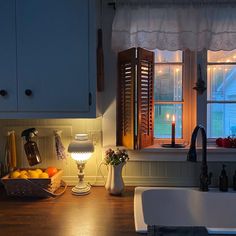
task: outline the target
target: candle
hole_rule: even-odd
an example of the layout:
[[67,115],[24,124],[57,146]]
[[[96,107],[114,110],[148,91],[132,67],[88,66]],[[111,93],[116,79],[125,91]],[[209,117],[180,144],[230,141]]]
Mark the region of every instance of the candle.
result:
[[171,140],[171,145],[174,146],[175,146],[175,115],[173,115],[172,118],[172,125]]

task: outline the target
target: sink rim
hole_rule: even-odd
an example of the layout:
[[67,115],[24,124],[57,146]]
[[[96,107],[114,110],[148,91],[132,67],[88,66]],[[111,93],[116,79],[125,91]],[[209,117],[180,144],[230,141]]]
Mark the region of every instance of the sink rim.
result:
[[[142,195],[144,191],[155,189],[162,189],[169,190],[167,189],[174,190],[185,190],[196,191],[203,194],[213,194],[217,193],[224,194],[236,194],[236,191],[231,190],[230,188],[228,192],[221,192],[216,188],[209,188],[209,192],[202,192],[196,187],[137,187],[135,188],[134,199],[134,218],[135,228],[136,232],[141,233],[147,233],[147,226],[144,221],[143,211],[142,206]],[[235,235],[236,233],[236,228],[218,228],[206,227],[206,230],[207,228],[209,234],[228,234]],[[140,206],[142,207],[137,207]]]

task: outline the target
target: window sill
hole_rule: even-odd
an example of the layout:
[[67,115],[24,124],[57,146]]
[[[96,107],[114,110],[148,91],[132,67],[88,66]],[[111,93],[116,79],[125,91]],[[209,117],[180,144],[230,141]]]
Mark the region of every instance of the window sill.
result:
[[[130,150],[129,153],[130,160],[128,161],[153,161],[174,162],[186,162],[186,159],[189,148],[189,145],[184,148],[164,148],[158,145],[154,145],[147,148],[140,150]],[[236,162],[236,149],[234,148],[221,148],[213,146],[208,146],[207,149],[207,161],[210,162]],[[201,161],[201,147],[200,147],[198,148],[197,149],[198,161]]]

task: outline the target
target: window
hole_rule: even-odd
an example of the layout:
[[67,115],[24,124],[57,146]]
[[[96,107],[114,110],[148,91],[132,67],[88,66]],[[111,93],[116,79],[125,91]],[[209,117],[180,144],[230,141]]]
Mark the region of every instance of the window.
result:
[[170,142],[171,134],[171,124],[173,116],[174,116],[176,124],[175,132],[176,142],[178,143],[189,142],[192,130],[193,130],[195,122],[194,118],[195,114],[196,100],[195,96],[196,94],[193,89],[194,85],[196,60],[196,54],[188,50],[182,51],[170,51],[154,49],[155,60],[154,93],[154,135],[156,143],[166,143]]
[[[133,48],[133,54],[127,59],[127,55],[128,50],[119,54],[119,66],[120,82],[118,93],[120,95],[117,113],[119,118],[117,129],[119,134],[118,145],[124,145],[130,148],[135,148],[139,149],[153,144],[153,141],[158,142],[165,142],[171,138],[171,122],[172,116],[175,116],[176,126],[175,134],[178,142],[190,142],[192,131],[196,123],[204,125],[207,129],[207,135],[209,139],[214,139],[218,137],[226,137],[230,135],[236,136],[236,50],[227,52],[223,51],[214,52],[208,51],[206,56],[206,52],[196,53],[188,50],[184,51],[168,51],[154,50],[152,53],[139,47],[137,52]],[[200,80],[206,81],[207,92],[201,93],[193,89]],[[149,57],[139,57],[147,54]]]
[[215,52],[211,51],[208,51],[207,58],[207,122],[207,132],[208,138],[226,137],[230,135],[232,136],[236,136],[236,50],[231,51],[219,51]]
[[178,51],[172,52],[168,51],[154,50],[155,60],[155,68],[154,91],[154,137],[160,139],[171,138],[171,122],[174,117],[176,124],[176,138],[183,138],[183,87],[183,55],[182,51]]

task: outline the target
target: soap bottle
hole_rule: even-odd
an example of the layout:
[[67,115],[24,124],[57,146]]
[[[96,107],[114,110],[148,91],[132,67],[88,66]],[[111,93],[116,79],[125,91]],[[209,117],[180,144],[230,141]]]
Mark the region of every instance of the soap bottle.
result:
[[236,170],[233,176],[233,190],[236,190]]
[[21,135],[21,137],[24,137],[26,142],[24,145],[24,149],[30,166],[33,166],[38,164],[41,163],[41,157],[38,149],[37,144],[36,142],[31,140],[32,138],[32,137],[36,136],[37,132],[38,131],[34,128],[30,128],[25,130],[24,130]]
[[228,179],[225,169],[226,166],[223,164],[223,168],[221,172],[221,174],[219,178],[219,190],[223,192],[227,192],[228,190]]

